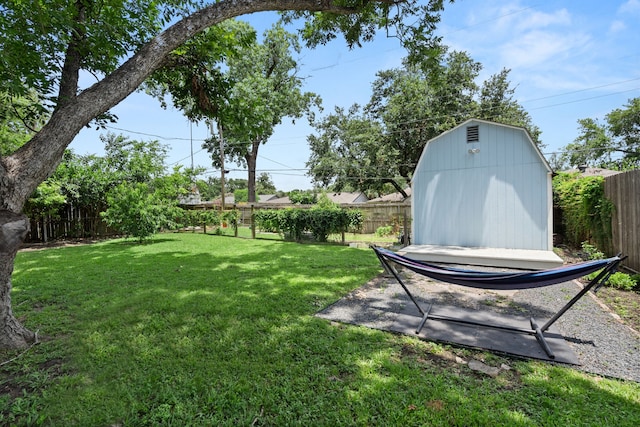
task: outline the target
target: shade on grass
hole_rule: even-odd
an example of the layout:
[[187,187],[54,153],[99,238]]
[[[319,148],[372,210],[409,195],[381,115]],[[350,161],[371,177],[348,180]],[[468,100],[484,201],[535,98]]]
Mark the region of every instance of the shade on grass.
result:
[[[314,313],[369,280],[381,270],[373,252],[337,246],[240,239],[191,233],[161,235],[149,244],[140,245],[122,241],[20,253],[15,268],[13,301],[16,314],[45,341],[2,369],[4,384],[12,384],[14,393],[0,400],[3,422],[16,424],[42,421],[50,425],[427,425],[605,425],[615,420],[616,425],[640,425],[640,389],[637,384],[593,378],[575,371],[534,362],[506,361],[517,368],[495,379],[482,377],[451,361],[452,350],[415,339],[354,326],[338,325],[313,317]],[[503,363],[503,358],[456,349],[463,357],[484,357],[488,363]],[[27,393],[16,395],[16,386],[21,386]]]

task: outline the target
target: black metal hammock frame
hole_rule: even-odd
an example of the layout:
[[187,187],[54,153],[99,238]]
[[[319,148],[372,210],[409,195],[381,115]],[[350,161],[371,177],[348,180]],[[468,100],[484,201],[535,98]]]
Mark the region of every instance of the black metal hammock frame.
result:
[[[534,335],[550,359],[556,358],[545,339],[544,333],[568,310],[581,298],[592,289],[596,291],[616,270],[624,258],[617,256],[606,259],[589,261],[546,270],[518,272],[487,272],[445,267],[411,259],[383,248],[372,246],[383,267],[392,274],[417,308],[422,317],[415,333],[419,334],[428,319],[442,320],[486,327],[508,331]],[[426,310],[422,308],[401,278],[396,268],[392,267],[391,263],[401,266],[421,275],[440,281],[475,288],[497,290],[514,290],[535,288],[553,285],[582,277],[600,270],[597,275],[543,325],[539,326],[534,318],[530,319],[531,329],[522,328],[505,325],[495,325],[445,316],[431,314],[432,303]]]

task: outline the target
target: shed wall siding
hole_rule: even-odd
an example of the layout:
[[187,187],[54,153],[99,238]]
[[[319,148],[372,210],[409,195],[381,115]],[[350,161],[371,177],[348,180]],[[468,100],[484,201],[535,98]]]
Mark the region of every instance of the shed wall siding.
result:
[[[475,143],[466,143],[466,126],[457,128],[431,141],[425,148],[413,179],[413,240],[415,244],[545,250],[551,249],[550,216],[551,209],[549,196],[551,176],[523,130],[482,123],[479,128],[480,140]],[[481,150],[474,155],[468,151],[475,148]]]

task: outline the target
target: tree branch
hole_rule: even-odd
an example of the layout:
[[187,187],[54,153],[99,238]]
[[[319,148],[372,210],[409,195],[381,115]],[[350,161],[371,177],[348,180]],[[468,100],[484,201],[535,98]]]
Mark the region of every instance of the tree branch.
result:
[[72,29],[71,40],[67,48],[65,59],[62,71],[58,99],[58,107],[67,103],[76,97],[78,89],[79,73],[81,67],[82,59],[79,49],[85,38],[85,33],[83,29],[83,24],[86,19],[86,7],[85,2],[81,0],[76,0],[76,6],[77,14],[75,18],[76,25]]

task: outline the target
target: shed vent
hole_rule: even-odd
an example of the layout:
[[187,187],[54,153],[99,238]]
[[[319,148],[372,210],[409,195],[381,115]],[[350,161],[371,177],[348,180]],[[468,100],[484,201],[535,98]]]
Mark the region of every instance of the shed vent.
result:
[[469,126],[466,128],[467,134],[467,143],[478,142],[479,142],[479,128],[478,124],[473,126]]

